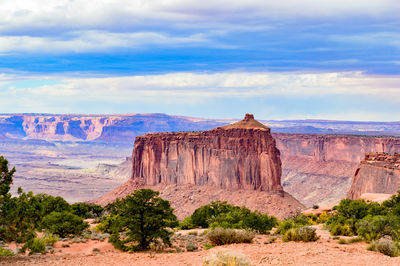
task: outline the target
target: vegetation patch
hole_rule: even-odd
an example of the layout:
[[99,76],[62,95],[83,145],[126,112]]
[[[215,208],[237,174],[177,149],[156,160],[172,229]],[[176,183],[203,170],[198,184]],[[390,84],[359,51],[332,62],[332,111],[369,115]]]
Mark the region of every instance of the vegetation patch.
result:
[[211,244],[216,245],[223,245],[237,243],[251,243],[255,237],[255,233],[252,231],[246,230],[230,229],[220,228],[217,228],[213,229],[207,233],[207,237],[211,243]]

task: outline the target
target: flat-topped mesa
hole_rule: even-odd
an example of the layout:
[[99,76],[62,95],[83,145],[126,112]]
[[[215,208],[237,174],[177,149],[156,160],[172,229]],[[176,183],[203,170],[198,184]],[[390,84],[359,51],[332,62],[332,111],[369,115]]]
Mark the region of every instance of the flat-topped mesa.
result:
[[244,189],[283,192],[281,184],[281,165],[280,154],[270,133],[270,129],[254,119],[253,115],[247,114],[245,119],[228,126],[218,127],[213,130],[198,132],[156,133],[136,137],[133,155],[133,168],[132,179],[144,185],[173,184],[212,185],[218,188],[231,189]]
[[363,193],[379,193],[392,194],[400,190],[400,153],[395,153],[392,155],[385,153],[366,153],[365,158],[359,165],[355,173],[351,187],[348,193],[348,198],[355,199],[359,198]]

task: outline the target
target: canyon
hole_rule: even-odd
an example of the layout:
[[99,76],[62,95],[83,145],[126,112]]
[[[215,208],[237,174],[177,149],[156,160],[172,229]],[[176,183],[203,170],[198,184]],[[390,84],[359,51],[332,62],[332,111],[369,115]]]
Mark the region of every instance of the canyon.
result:
[[[0,118],[0,153],[9,159],[11,165],[17,166],[13,189],[14,194],[19,185],[27,191],[31,190],[37,193],[45,192],[63,196],[71,202],[88,200],[99,197],[127,181],[131,176],[132,165],[126,162],[130,159],[136,137],[151,132],[203,131],[233,123],[237,119],[208,119],[157,114],[95,115],[22,114],[2,114]],[[283,189],[307,206],[333,203],[346,196],[351,186],[353,177],[366,152],[385,152],[389,153],[400,152],[400,140],[397,136],[400,131],[400,122],[359,122],[316,120],[289,120],[283,121],[259,120],[271,128],[272,135],[280,152],[282,175],[281,179]]]
[[[252,114],[246,114],[245,118],[241,121],[207,131],[166,133],[152,133],[136,137],[132,158],[133,162],[132,178],[125,184],[99,199],[96,203],[106,204],[112,202],[118,197],[124,197],[139,187],[147,187],[161,191],[162,196],[170,201],[176,212],[178,218],[182,219],[189,215],[197,208],[214,200],[227,201],[237,205],[244,205],[251,209],[255,210],[282,218],[291,216],[302,210],[304,206],[283,190],[281,184],[281,167],[280,154],[272,137],[269,128],[255,120]],[[189,199],[182,202],[185,198]],[[171,193],[167,192],[172,189]]]
[[282,184],[285,190],[301,201],[305,205],[310,207],[314,204],[329,204],[337,202],[340,199],[345,198],[351,186],[353,177],[357,169],[360,162],[368,152],[384,152],[393,154],[400,151],[400,138],[394,137],[384,137],[336,135],[295,134],[273,133],[277,146],[281,153],[281,157],[283,165]]

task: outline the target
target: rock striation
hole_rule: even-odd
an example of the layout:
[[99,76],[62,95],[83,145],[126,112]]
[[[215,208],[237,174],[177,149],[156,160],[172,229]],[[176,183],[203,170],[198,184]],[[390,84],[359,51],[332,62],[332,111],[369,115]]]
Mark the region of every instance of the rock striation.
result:
[[282,183],[284,190],[288,192],[307,206],[311,207],[314,204],[322,205],[334,203],[341,199],[346,197],[352,183],[353,176],[360,162],[364,157],[366,152],[384,152],[389,153],[400,152],[400,138],[396,137],[383,137],[340,135],[322,135],[302,134],[272,133],[272,134],[281,153],[282,167]]
[[400,190],[400,155],[398,152],[391,155],[387,153],[366,153],[363,162],[362,160],[355,172],[351,187],[347,196],[351,199],[357,199],[366,193],[377,193],[392,194]]
[[136,137],[133,155],[133,167],[132,178],[146,185],[173,184],[212,185],[219,188],[228,189],[245,189],[284,192],[280,183],[281,173],[281,167],[280,154],[271,135],[269,128],[255,120],[253,115],[247,114],[242,121],[226,126],[216,128],[212,130],[199,132],[155,133]]
[[146,187],[159,190],[164,198],[171,201],[172,206],[176,209],[177,216],[181,219],[189,215],[197,208],[212,201],[221,200],[237,205],[244,205],[251,209],[255,210],[282,218],[292,216],[305,207],[289,194],[283,191],[281,184],[281,168],[280,153],[270,132],[270,128],[256,121],[250,113],[243,120],[230,125],[220,127],[207,131],[194,132],[152,133],[136,137],[132,158],[133,160],[132,177],[129,181],[94,202],[104,205],[118,198],[122,198],[136,189]]

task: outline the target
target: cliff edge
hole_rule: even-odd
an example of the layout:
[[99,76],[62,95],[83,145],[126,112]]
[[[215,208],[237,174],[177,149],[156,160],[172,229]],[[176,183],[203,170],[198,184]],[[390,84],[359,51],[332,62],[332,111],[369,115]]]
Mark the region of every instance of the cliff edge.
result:
[[353,199],[360,198],[363,193],[376,193],[393,194],[400,190],[400,153],[395,153],[392,155],[385,153],[366,153],[364,160],[359,165],[354,175],[352,185],[348,193],[348,198]]
[[[209,131],[165,133],[152,133],[136,137],[132,158],[133,158],[132,178],[125,184],[96,201],[98,203],[104,204],[128,194],[139,187],[149,187],[159,190],[164,198],[168,199],[177,210],[177,214],[180,219],[189,214],[187,210],[193,210],[212,201],[219,200],[227,201],[232,204],[241,205],[277,216],[281,218],[293,215],[304,206],[282,189],[281,182],[282,171],[281,166],[280,153],[270,132],[270,128],[256,121],[252,115],[247,114],[243,120],[227,126],[218,127]],[[192,198],[183,202],[186,197]]]

